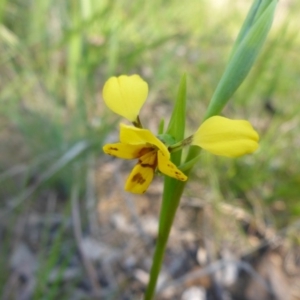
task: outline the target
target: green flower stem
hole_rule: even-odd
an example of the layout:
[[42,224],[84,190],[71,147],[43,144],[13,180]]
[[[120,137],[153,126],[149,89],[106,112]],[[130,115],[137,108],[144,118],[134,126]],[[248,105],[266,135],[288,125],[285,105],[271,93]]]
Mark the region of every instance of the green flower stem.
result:
[[[153,299],[154,294],[157,281],[161,268],[169,235],[173,222],[180,201],[186,182],[177,181],[171,178],[165,177],[165,187],[163,197],[163,202],[160,215],[160,219],[159,228],[155,251],[154,253],[152,267],[150,273],[150,279],[145,295],[144,300],[149,300]],[[166,188],[170,186],[174,186],[173,189]],[[173,205],[169,205],[170,202]]]
[[[165,177],[163,197],[161,210],[160,214],[158,235],[156,243],[156,246],[153,258],[153,261],[150,273],[150,278],[144,298],[144,300],[152,300],[154,295],[157,281],[161,268],[164,256],[165,251],[171,228],[175,217],[176,212],[180,202],[183,191],[187,182],[178,181],[174,179],[169,177]],[[186,164],[190,161],[195,159],[199,159],[200,148],[196,146],[191,146],[188,154],[186,160]],[[194,164],[193,164],[186,170],[185,174],[188,176],[191,171]]]
[[189,136],[189,137],[177,143],[170,146],[169,147],[168,149],[170,153],[171,153],[181,150],[182,148],[191,144],[193,139],[193,136]]

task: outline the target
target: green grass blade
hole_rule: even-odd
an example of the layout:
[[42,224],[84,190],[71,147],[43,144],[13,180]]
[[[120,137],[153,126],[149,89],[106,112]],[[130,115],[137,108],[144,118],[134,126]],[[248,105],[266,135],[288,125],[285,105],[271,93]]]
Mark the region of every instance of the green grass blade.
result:
[[[170,135],[175,138],[176,142],[181,141],[184,137],[185,132],[186,114],[186,74],[184,74],[181,79],[174,108],[171,117],[166,133]],[[181,158],[181,152],[183,151],[178,151],[172,154],[172,160],[176,165],[180,164]]]

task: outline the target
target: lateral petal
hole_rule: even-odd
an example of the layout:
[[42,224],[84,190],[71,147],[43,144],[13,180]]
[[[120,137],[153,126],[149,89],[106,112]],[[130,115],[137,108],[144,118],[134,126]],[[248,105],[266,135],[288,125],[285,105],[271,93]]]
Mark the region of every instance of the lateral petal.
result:
[[145,145],[133,145],[120,143],[117,143],[113,144],[106,144],[103,148],[103,150],[106,154],[114,156],[119,158],[126,159],[131,159],[138,158],[145,147]]
[[233,120],[219,116],[215,116],[208,119],[202,124],[194,135],[193,138],[192,144],[200,147],[216,155],[231,157],[236,157],[254,152],[258,147],[258,143],[259,137],[257,133],[249,122],[245,120]]
[[107,106],[114,112],[124,117],[132,122],[136,120],[140,110],[146,99],[148,94],[148,85],[140,76],[136,75],[128,76],[122,75],[118,77],[112,77],[107,80],[103,88],[103,98]]
[[133,126],[129,126],[124,124],[120,124],[120,142],[134,145],[143,144],[149,145],[147,146],[153,145],[162,151],[167,158],[169,158],[170,154],[167,148],[150,130],[137,128]]
[[177,166],[168,159],[162,152],[158,150],[158,154],[157,152],[158,158],[158,168],[160,172],[168,176],[176,179],[182,181],[186,181],[188,177],[181,171],[177,168]]

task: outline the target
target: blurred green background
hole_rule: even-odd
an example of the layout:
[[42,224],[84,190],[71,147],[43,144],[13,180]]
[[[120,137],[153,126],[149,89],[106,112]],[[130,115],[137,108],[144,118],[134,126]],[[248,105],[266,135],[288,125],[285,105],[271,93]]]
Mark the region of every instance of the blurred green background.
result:
[[[168,120],[181,76],[187,72],[188,134],[197,128],[225,66],[232,45],[252,1],[240,1],[172,0],[168,1],[84,0],[61,1],[55,0],[24,1],[20,0],[1,0],[0,5],[0,125],[0,191],[1,199],[0,222],[0,295],[10,295],[13,284],[11,255],[16,245],[28,237],[27,222],[36,217],[41,222],[31,249],[39,259],[32,299],[71,299],[71,291],[77,280],[71,281],[70,288],[62,292],[60,275],[49,288],[47,275],[56,265],[63,271],[70,262],[67,253],[77,248],[68,230],[70,216],[74,217],[73,202],[84,208],[81,214],[83,230],[88,223],[90,207],[86,209],[86,199],[93,198],[96,206],[98,193],[103,187],[90,178],[100,172],[103,159],[102,146],[105,140],[116,140],[119,119],[104,106],[101,96],[101,90],[106,79],[112,75],[139,73],[149,84],[150,94],[141,115],[142,123],[156,131],[161,118]],[[292,225],[300,218],[300,151],[299,89],[300,85],[299,24],[300,2],[295,0],[279,3],[273,27],[255,67],[229,103],[223,113],[228,117],[249,120],[261,135],[260,149],[253,155],[237,159],[222,159],[205,153],[195,169],[192,181],[211,191],[213,203],[222,201],[242,208],[258,222],[277,231]],[[192,197],[200,197],[192,188],[184,193]],[[54,222],[56,216],[60,221]]]

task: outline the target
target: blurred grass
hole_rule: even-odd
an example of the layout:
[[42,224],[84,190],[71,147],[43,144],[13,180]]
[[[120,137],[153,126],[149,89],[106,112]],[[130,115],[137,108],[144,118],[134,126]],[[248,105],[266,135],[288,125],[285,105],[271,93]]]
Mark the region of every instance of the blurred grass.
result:
[[[13,0],[0,2],[0,102],[1,106],[0,115],[0,169],[1,221],[5,226],[5,231],[1,233],[1,260],[0,295],[8,277],[9,269],[5,259],[12,248],[12,239],[17,221],[44,195],[43,191],[55,190],[64,200],[59,206],[62,212],[69,204],[71,187],[79,181],[81,193],[85,193],[88,168],[90,158],[102,156],[101,146],[106,137],[115,130],[116,118],[108,113],[101,100],[101,89],[104,82],[111,74],[139,73],[149,82],[150,90],[148,105],[170,102],[175,96],[181,75],[186,71],[188,75],[188,99],[189,131],[193,131],[198,125],[226,63],[230,49],[251,1],[244,6],[232,1],[190,1],[189,5],[179,0],[165,2],[158,0],[143,2],[82,0],[66,1],[51,0],[29,1]],[[205,182],[224,200],[243,207],[256,216],[258,209],[264,221],[280,228],[288,225],[300,217],[299,132],[299,110],[300,62],[298,58],[299,41],[297,15],[300,11],[300,4],[296,1],[282,1],[274,27],[255,68],[225,109],[227,117],[249,119],[260,132],[261,140],[260,150],[254,155],[236,160],[203,157],[194,177]],[[62,237],[60,232],[47,259],[40,264],[38,273],[47,273],[60,261],[59,247]],[[34,299],[39,299],[44,292],[46,279],[41,275]],[[142,114],[146,124],[152,121],[145,108]],[[57,296],[54,288],[49,299],[53,299]],[[168,112],[159,116],[168,118]]]

